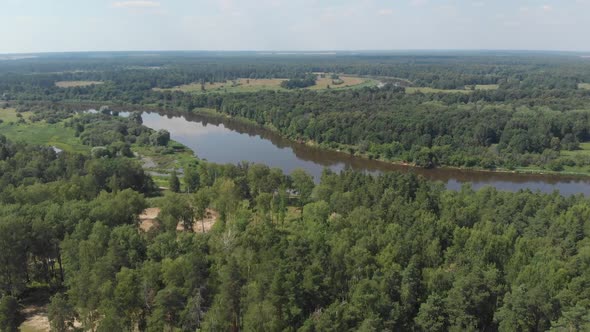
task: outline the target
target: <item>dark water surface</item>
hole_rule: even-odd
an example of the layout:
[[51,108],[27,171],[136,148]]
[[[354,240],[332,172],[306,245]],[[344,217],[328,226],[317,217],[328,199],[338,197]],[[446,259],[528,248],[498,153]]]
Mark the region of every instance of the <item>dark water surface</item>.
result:
[[492,186],[500,190],[515,191],[526,189],[548,193],[558,190],[564,195],[579,194],[590,196],[590,177],[482,172],[450,169],[437,169],[429,170],[406,166],[397,165],[355,157],[340,152],[321,150],[287,140],[274,133],[259,127],[245,124],[231,119],[220,119],[199,115],[161,115],[157,113],[143,113],[144,125],[157,130],[166,128],[171,134],[171,138],[191,148],[199,158],[218,163],[237,163],[241,161],[260,163],[279,168],[288,173],[297,168],[304,169],[318,180],[323,169],[327,167],[337,172],[348,167],[357,170],[376,174],[380,172],[394,171],[413,172],[431,180],[444,182],[447,188],[455,190],[459,189],[463,183],[471,183],[475,189],[485,186]]

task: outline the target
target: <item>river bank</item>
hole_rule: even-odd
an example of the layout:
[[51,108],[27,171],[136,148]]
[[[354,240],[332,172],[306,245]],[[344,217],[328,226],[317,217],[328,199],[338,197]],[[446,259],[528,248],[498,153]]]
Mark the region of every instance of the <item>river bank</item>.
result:
[[[295,141],[283,136],[277,128],[261,125],[249,119],[241,117],[233,117],[219,112],[213,109],[196,108],[190,112],[184,110],[159,108],[154,105],[135,105],[111,103],[111,107],[119,111],[142,111],[156,113],[168,117],[184,117],[188,121],[212,122],[217,125],[223,124],[227,128],[252,135],[259,135],[262,139],[267,139],[280,148],[291,147],[298,156],[305,160],[316,161],[326,156],[334,162],[321,165],[328,166],[345,159],[345,164],[351,164],[353,169],[369,169],[369,171],[410,171],[423,175],[428,178],[440,179],[446,177],[431,175],[448,172],[455,174],[472,174],[472,176],[462,177],[465,181],[483,176],[504,178],[509,177],[525,176],[531,179],[551,182],[555,182],[555,178],[559,178],[565,181],[585,180],[589,179],[590,171],[553,171],[537,167],[517,167],[513,169],[502,168],[488,169],[473,167],[440,166],[432,169],[426,169],[401,160],[386,160],[382,158],[372,158],[367,154],[362,154],[357,151],[353,154],[344,152],[342,148],[336,149],[310,141]],[[71,101],[65,104],[67,108],[78,109],[97,108],[106,103],[92,102],[77,102]],[[323,156],[309,156],[310,154],[321,155]]]
[[[302,141],[294,141],[282,135],[278,129],[272,126],[265,125],[261,125],[249,119],[242,117],[236,117],[221,113],[211,109],[195,109],[191,113],[223,120],[231,120],[240,122],[246,125],[256,126],[272,132],[282,137],[295,143],[302,144],[312,148],[340,153],[353,156],[359,158],[376,161],[398,166],[413,167],[423,169],[428,169],[406,161],[400,160],[391,160],[380,158],[371,158],[370,154],[356,152],[352,154],[344,152],[342,148],[335,149],[325,145],[322,145],[310,140]],[[495,173],[518,174],[563,176],[590,177],[590,166],[586,172],[572,171],[554,171],[537,167],[516,167],[513,169],[498,167],[493,169],[489,169],[478,167],[461,167],[444,165],[435,167],[432,169],[441,169],[488,173]],[[187,112],[180,112],[176,114],[189,113]],[[163,114],[168,114],[165,110]]]

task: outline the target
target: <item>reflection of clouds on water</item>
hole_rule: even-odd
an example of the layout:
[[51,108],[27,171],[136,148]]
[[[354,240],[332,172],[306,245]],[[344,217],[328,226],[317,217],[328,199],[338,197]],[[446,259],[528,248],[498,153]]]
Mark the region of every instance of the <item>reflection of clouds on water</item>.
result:
[[144,125],[156,130],[165,129],[171,132],[172,136],[176,135],[191,136],[197,137],[198,136],[204,136],[215,133],[223,133],[227,132],[227,129],[221,126],[217,126],[210,124],[204,125],[198,122],[192,122],[188,121],[183,117],[175,117],[169,118],[160,116],[154,113],[149,114],[145,112],[142,116]]
[[460,190],[465,183],[469,183],[473,189],[477,190],[482,188],[491,186],[501,191],[508,191],[529,190],[533,192],[553,193],[554,191],[558,191],[562,194],[568,196],[570,195],[583,194],[590,197],[590,183],[586,180],[565,180],[552,183],[540,181],[530,181],[518,182],[493,180],[483,181],[465,181],[463,182],[456,179],[450,179],[446,184],[446,188],[453,190]]
[[512,191],[526,189],[548,193],[558,190],[565,195],[582,193],[590,196],[590,178],[545,175],[481,172],[467,170],[447,169],[424,169],[359,158],[343,153],[318,149],[290,141],[268,130],[231,119],[224,119],[222,124],[220,119],[194,114],[184,116],[178,113],[171,113],[165,116],[155,113],[143,113],[144,125],[157,130],[165,129],[170,132],[173,139],[191,148],[199,158],[218,163],[238,163],[242,161],[264,164],[281,169],[286,173],[291,173],[294,169],[303,168],[318,181],[324,168],[330,168],[337,173],[348,168],[373,174],[394,171],[415,173],[433,181],[440,181],[453,190],[459,190],[464,183],[471,183],[474,190],[486,186],[493,186],[499,190]]

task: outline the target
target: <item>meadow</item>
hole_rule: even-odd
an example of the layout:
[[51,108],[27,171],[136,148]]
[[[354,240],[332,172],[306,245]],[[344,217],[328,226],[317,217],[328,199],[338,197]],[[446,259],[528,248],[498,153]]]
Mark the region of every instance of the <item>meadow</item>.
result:
[[[225,82],[205,83],[206,84],[196,83],[192,83],[170,88],[154,88],[153,91],[179,91],[187,93],[242,93],[255,92],[267,90],[277,90],[288,91],[281,87],[281,83],[287,79],[254,79],[240,78],[235,80],[229,80]],[[375,86],[378,82],[372,79],[350,76],[340,76],[341,84],[333,84],[333,80],[326,73],[326,77],[318,77],[317,84],[306,89],[314,90],[339,89],[355,87]]]
[[475,90],[496,90],[500,87],[499,86],[498,84],[477,84],[479,85],[475,85]]
[[62,88],[83,87],[94,85],[97,85],[104,84],[104,82],[98,81],[59,81],[54,83],[56,86]]
[[54,146],[62,150],[80,152],[89,151],[89,147],[82,144],[79,139],[75,137],[75,133],[74,129],[66,127],[61,123],[53,124],[49,124],[43,121],[39,122],[30,122],[29,117],[31,113],[20,113],[21,118],[15,109],[9,108],[7,109],[0,109],[0,133],[13,141],[23,141],[32,144],[50,146]]
[[439,89],[427,87],[406,87],[406,93],[408,94],[425,93],[423,94],[440,93],[462,93],[467,94],[472,92],[472,90],[447,89]]

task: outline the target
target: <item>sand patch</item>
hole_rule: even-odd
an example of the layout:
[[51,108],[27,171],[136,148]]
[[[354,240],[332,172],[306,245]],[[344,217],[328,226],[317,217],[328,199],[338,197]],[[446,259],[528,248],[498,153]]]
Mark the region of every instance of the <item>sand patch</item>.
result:
[[104,84],[104,82],[98,81],[59,81],[54,83],[56,86],[62,88],[83,87],[89,86],[96,85]]
[[27,307],[23,309],[22,313],[26,318],[24,322],[20,325],[20,331],[31,332],[46,332],[50,331],[50,325],[47,314],[46,307],[36,306],[32,305]]
[[[148,208],[143,211],[139,216],[139,228],[145,232],[149,231],[153,228],[159,226],[158,216],[160,212],[160,208]],[[206,217],[202,219],[195,219],[193,226],[193,231],[197,233],[209,232],[219,217],[219,213],[212,209],[206,208]],[[178,223],[177,228],[178,231],[183,231],[184,229],[182,223]]]

